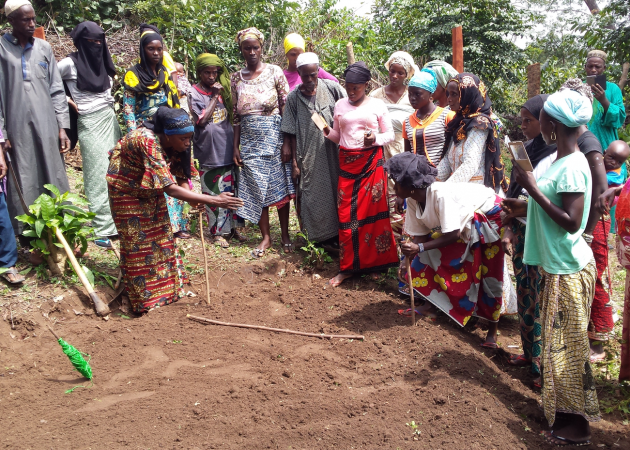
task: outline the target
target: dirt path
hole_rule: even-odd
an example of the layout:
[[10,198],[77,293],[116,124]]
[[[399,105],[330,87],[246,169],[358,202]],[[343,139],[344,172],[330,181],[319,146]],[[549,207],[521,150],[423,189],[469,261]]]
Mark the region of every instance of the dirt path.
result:
[[[203,275],[194,275],[192,289],[197,295],[132,320],[116,311],[107,322],[92,315],[75,315],[90,310],[81,291],[70,292],[60,301],[47,300],[29,316],[23,316],[12,331],[10,320],[0,322],[0,427],[0,447],[11,449],[266,449],[524,449],[547,448],[539,434],[545,422],[526,370],[509,367],[501,353],[480,351],[482,331],[457,329],[448,319],[423,320],[414,328],[395,311],[405,306],[395,293],[393,279],[381,285],[359,277],[336,289],[324,288],[324,281],[336,272],[330,264],[319,279],[299,269],[301,255],[271,256],[262,261],[234,261],[211,275],[213,305],[204,306]],[[239,322],[312,332],[365,334],[365,341],[327,340],[195,323],[185,318],[187,313],[230,322]],[[64,390],[83,383],[44,324],[53,321],[58,334],[92,357],[95,386],[65,394]],[[593,447],[630,448],[629,430],[617,414],[607,414],[604,421],[594,425]],[[500,340],[503,347],[518,344],[518,331],[514,321],[502,321]],[[200,258],[199,246],[194,240],[188,251],[194,261]]]

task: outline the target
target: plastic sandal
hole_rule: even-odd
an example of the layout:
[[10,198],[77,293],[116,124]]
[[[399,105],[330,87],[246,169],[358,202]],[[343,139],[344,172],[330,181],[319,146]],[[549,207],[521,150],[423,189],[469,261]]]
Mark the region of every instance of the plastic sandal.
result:
[[509,364],[515,366],[526,366],[532,363],[530,362],[532,361],[527,360],[523,354],[519,355],[513,355],[509,358],[508,363]]
[[221,248],[226,249],[230,247],[230,245],[226,239],[222,236],[215,236],[213,243],[216,245],[220,246]]
[[481,346],[481,347],[489,349],[498,349],[499,347],[497,343],[485,342],[479,345]]
[[108,238],[98,238],[93,242],[99,247],[105,249],[111,249],[113,248],[111,240]]
[[264,257],[265,250],[257,248],[256,247],[253,251],[252,249],[251,255],[255,258],[261,258],[263,255]]
[[174,233],[174,237],[180,239],[191,239],[192,236],[186,231],[180,231],[176,233]]
[[294,244],[290,243],[288,244],[283,244],[284,253],[286,254],[294,252],[293,245]]
[[[589,440],[582,442],[578,442],[570,440],[566,438],[561,437],[554,434],[553,431],[545,431],[542,433],[545,438],[546,442],[555,446],[574,446],[576,447],[587,446],[591,444],[591,441]],[[560,444],[553,442],[552,439],[558,440],[563,442]]]
[[[10,284],[13,285],[17,285],[21,284],[25,281],[25,277],[19,273],[15,267],[12,267],[7,270],[1,274],[0,275],[3,278]],[[13,275],[15,276],[15,280],[11,280],[9,276],[9,275]]]

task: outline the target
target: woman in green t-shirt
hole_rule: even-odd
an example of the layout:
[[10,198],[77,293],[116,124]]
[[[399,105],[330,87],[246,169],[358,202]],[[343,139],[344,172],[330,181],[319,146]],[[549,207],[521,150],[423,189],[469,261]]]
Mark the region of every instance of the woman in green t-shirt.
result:
[[[515,164],[513,168],[515,181],[528,191],[530,198],[527,209],[527,224],[525,241],[524,264],[540,266],[542,279],[541,299],[542,350],[541,361],[543,381],[542,398],[545,415],[552,429],[546,435],[547,442],[556,445],[587,445],[591,436],[589,421],[601,420],[590,361],[590,350],[587,330],[597,274],[592,251],[582,236],[589,216],[592,180],[588,163],[584,155],[577,150],[577,128],[589,122],[592,115],[592,107],[588,99],[573,90],[564,90],[549,96],[540,114],[541,133],[548,144],[557,144],[557,159],[536,182],[532,172],[526,172]],[[506,199],[503,206],[507,212],[513,213],[519,200]]]

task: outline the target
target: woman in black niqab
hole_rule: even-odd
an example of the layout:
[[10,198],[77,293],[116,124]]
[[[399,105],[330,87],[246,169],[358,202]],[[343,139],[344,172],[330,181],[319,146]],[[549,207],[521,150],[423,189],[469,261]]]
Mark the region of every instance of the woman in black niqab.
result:
[[100,26],[93,22],[89,21],[85,21],[76,26],[70,34],[72,38],[77,51],[68,55],[74,62],[77,72],[77,89],[89,92],[100,93],[111,89],[111,84],[110,77],[113,78],[116,73],[115,67],[107,45],[104,31]]

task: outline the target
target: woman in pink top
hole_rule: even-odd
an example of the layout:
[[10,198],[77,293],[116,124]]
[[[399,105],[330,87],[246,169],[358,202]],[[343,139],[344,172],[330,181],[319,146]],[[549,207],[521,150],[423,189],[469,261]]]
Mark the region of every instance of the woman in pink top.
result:
[[340,100],[335,104],[333,129],[327,126],[323,129],[325,136],[332,141],[339,144],[340,173],[338,187],[339,241],[340,251],[340,273],[329,281],[332,286],[337,286],[355,273],[372,272],[376,278],[378,273],[398,265],[397,249],[389,218],[389,211],[387,195],[387,182],[384,170],[383,146],[393,141],[395,137],[387,107],[382,100],[366,96],[367,85],[371,79],[371,74],[364,62],[358,62],[349,66],[344,73],[348,97]]
[[[284,49],[288,64],[288,68],[283,71],[289,85],[289,91],[293,91],[297,86],[301,84],[301,79],[298,73],[296,62],[299,55],[305,52],[305,41],[298,33],[291,33],[284,39]],[[338,83],[338,79],[319,66],[318,73],[318,78],[323,79],[328,79]]]

